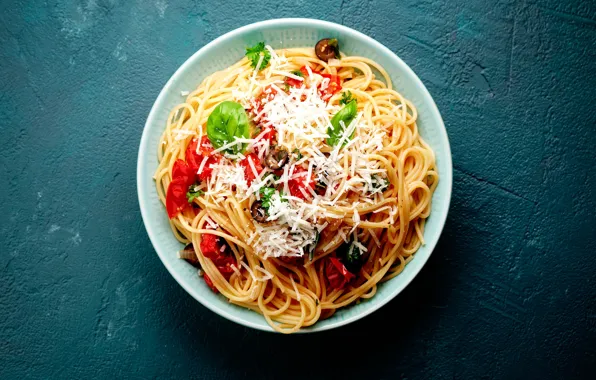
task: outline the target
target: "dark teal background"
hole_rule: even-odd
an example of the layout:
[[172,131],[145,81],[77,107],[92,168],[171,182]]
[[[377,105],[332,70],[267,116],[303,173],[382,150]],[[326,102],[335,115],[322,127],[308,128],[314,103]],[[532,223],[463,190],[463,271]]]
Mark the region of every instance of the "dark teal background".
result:
[[[0,379],[47,378],[234,378],[487,379],[593,378],[596,367],[596,205],[595,193],[596,95],[596,2],[458,0],[443,2],[434,0],[240,1],[216,2],[115,0],[49,1],[2,1],[0,7],[0,269]],[[444,118],[453,150],[454,187],[451,211],[441,241],[424,270],[402,294],[375,314],[344,328],[314,335],[284,336],[250,330],[216,316],[191,298],[168,274],[150,244],[141,219],[136,192],[136,155],[145,119],[161,88],[182,62],[213,38],[250,22],[279,17],[311,17],[337,22],[368,34],[393,50],[413,68],[431,92]]]

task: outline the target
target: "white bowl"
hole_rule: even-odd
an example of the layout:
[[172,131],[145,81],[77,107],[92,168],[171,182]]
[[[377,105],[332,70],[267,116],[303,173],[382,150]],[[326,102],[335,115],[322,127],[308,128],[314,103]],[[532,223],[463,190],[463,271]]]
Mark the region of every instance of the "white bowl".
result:
[[234,30],[212,41],[193,55],[174,73],[160,93],[151,110],[144,129],[139,150],[137,172],[138,195],[142,215],[149,237],[160,258],[170,273],[187,292],[209,309],[232,321],[257,329],[273,331],[261,315],[249,310],[229,303],[225,297],[213,293],[205,284],[191,265],[177,258],[177,252],[183,246],[172,236],[166,211],[159,200],[152,177],[158,165],[156,153],[160,137],[166,125],[166,120],[172,108],[184,100],[179,92],[193,90],[208,75],[231,65],[243,57],[247,46],[251,46],[260,41],[265,41],[274,48],[313,47],[318,40],[327,37],[337,37],[340,41],[342,52],[348,55],[359,55],[375,60],[387,70],[393,82],[394,88],[411,101],[418,108],[418,126],[421,135],[434,151],[440,179],[432,200],[432,210],[426,224],[424,235],[426,244],[417,251],[414,258],[397,277],[379,285],[376,295],[372,298],[340,310],[331,317],[301,331],[306,332],[323,331],[344,325],[359,319],[380,308],[404,289],[419,272],[428,259],[439,238],[448,213],[452,188],[452,166],[450,148],[444,124],[435,103],[426,88],[415,74],[405,63],[386,47],[368,36],[344,26],[324,21],[308,19],[277,19],[256,23]]

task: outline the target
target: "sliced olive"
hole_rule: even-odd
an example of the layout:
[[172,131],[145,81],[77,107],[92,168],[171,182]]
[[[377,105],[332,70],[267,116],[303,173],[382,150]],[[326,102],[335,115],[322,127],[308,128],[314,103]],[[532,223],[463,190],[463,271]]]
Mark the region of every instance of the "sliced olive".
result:
[[270,151],[265,160],[266,166],[273,170],[277,170],[281,168],[288,163],[289,159],[289,155],[288,151],[284,148],[279,148],[279,147]]
[[267,210],[263,207],[263,202],[259,200],[257,200],[252,204],[251,209],[251,214],[254,220],[255,219],[258,223],[263,223],[267,221],[268,214]]
[[178,253],[179,258],[186,260],[188,262],[194,266],[198,268],[201,268],[200,263],[196,255],[193,244],[191,243],[187,245],[186,244],[185,248]]
[[340,57],[339,52],[339,46],[337,38],[326,38],[317,42],[315,49],[315,53],[318,58],[326,62],[330,59],[338,58]]

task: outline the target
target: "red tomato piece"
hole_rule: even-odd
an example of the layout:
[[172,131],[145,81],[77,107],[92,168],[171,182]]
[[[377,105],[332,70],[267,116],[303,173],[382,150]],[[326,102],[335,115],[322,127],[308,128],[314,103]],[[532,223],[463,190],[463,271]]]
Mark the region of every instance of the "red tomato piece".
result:
[[326,79],[329,79],[329,82],[326,87],[320,86],[319,91],[323,100],[329,100],[331,97],[342,89],[339,76],[335,75],[325,74],[319,74]]
[[260,138],[269,142],[270,146],[271,145],[276,136],[276,131],[275,129],[271,127],[267,127],[265,130],[265,134]]
[[301,87],[304,82],[304,80],[301,80],[303,81],[294,78],[288,77],[286,78],[286,82],[289,86],[296,87]]
[[325,267],[325,273],[328,280],[331,288],[338,289],[342,288],[352,280],[356,277],[354,274],[348,271],[344,264],[336,257],[329,257]]
[[210,234],[203,234],[200,249],[203,256],[211,260],[215,265],[223,276],[224,278],[229,279],[234,272],[232,265],[236,264],[235,258],[230,251],[229,246],[225,243],[224,239],[216,235]]
[[[196,174],[196,178],[200,181],[204,181],[210,178],[213,170],[209,165],[215,164],[220,161],[221,156],[217,153],[213,153],[214,148],[206,135],[203,136],[197,153],[197,148],[198,140],[194,139],[191,142],[188,146],[186,152],[186,161]],[[208,157],[201,171],[202,172],[197,172],[206,156]]]
[[203,276],[205,282],[208,287],[215,293],[219,293],[218,289],[215,287],[212,281],[209,276],[205,273]]
[[216,258],[221,254],[220,250],[223,245],[222,238],[216,235],[212,234],[203,234],[202,239],[200,245],[200,249],[203,256],[210,259],[215,262]]
[[288,185],[290,193],[293,196],[306,200],[306,198],[301,189],[309,196],[312,194],[309,188],[314,190],[315,182],[313,178],[306,178],[307,174],[307,170],[303,169],[299,167],[295,167],[294,172],[292,176],[299,174],[299,177],[293,178],[288,181]]
[[186,163],[192,168],[195,173],[198,169],[201,162],[202,157],[197,151],[198,139],[193,139],[188,145],[185,154]]
[[190,185],[194,183],[194,170],[184,161],[180,159],[175,161],[172,170],[172,182],[177,181],[180,183],[184,183]]
[[189,205],[186,197],[186,193],[188,190],[188,186],[184,183],[179,180],[176,180],[171,182],[168,188],[166,196],[166,207],[168,215],[170,219],[176,216],[179,212],[185,210]]
[[[307,66],[302,66],[300,69],[301,72],[305,78],[309,77],[309,73],[306,67]],[[311,69],[312,72],[315,73],[315,71]]]
[[175,161],[172,171],[172,180],[166,192],[166,209],[170,218],[174,217],[181,211],[189,207],[189,204],[186,195],[188,189],[194,182],[194,172],[187,163],[179,159]]
[[263,168],[258,157],[255,153],[251,153],[246,155],[244,159],[238,163],[244,168],[244,172],[245,178],[249,186],[253,183],[252,182],[256,177],[251,165],[250,166],[249,160],[252,161],[253,165],[259,175],[263,170]]
[[216,264],[220,272],[226,280],[230,280],[229,279],[235,271],[233,270],[232,265],[235,265],[236,261],[234,256],[228,253],[230,255],[226,256],[222,255],[218,259]]

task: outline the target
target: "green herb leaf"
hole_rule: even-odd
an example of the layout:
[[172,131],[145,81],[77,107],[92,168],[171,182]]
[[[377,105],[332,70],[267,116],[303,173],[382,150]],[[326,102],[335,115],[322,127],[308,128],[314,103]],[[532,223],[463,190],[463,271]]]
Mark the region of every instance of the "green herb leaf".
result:
[[194,199],[199,197],[200,196],[204,195],[204,191],[201,189],[199,189],[199,185],[197,184],[193,184],[195,185],[191,185],[186,195],[188,202],[189,203],[193,203]]
[[329,38],[328,45],[332,47],[334,51],[336,60],[337,59],[340,59],[339,46],[339,44],[338,39],[334,38],[330,39]]
[[353,100],[355,100],[352,95],[351,91],[347,90],[349,91],[345,92],[342,93],[342,97],[339,102],[340,105],[345,105],[349,103]]
[[263,187],[259,189],[260,193],[260,197],[262,202],[262,206],[266,209],[270,208],[271,202],[271,197],[275,194],[276,190],[274,187]]
[[300,77],[304,77],[304,74],[299,70],[295,70],[291,72],[293,74]]
[[388,188],[389,184],[389,179],[376,174],[372,176],[372,183],[373,189],[379,189],[383,191]]
[[360,268],[362,267],[363,263],[362,257],[363,253],[359,247],[352,242],[349,246],[345,253],[343,262],[346,267],[350,272],[355,273],[359,272]]
[[257,70],[262,70],[268,65],[271,55],[269,51],[265,47],[265,42],[260,42],[252,47],[246,48],[246,56],[251,62],[251,66],[255,69],[257,65],[262,54],[263,58],[260,66]]
[[302,155],[301,151],[297,148],[295,148],[292,153],[297,157],[294,159],[298,160],[302,159],[303,156]]
[[[250,134],[250,130],[248,117],[242,105],[232,101],[224,101],[214,108],[208,119],[207,126],[207,135],[210,141],[215,148],[219,148],[234,141],[236,137],[241,138],[249,138]],[[231,154],[244,153],[247,144],[237,144],[225,150]]]
[[[346,127],[348,128],[357,115],[357,104],[356,100],[352,100],[337,113],[331,120],[331,126],[329,127],[327,132],[329,136],[327,139],[327,143],[331,146],[337,145],[340,141],[343,135]],[[342,145],[346,144],[348,140],[352,138],[354,134],[354,131],[351,136],[343,141]]]

